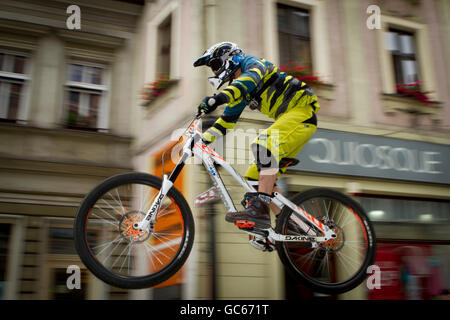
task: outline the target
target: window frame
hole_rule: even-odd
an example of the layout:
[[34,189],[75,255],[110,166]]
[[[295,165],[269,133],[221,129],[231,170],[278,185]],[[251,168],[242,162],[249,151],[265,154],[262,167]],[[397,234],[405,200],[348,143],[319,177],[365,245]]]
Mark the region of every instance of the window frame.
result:
[[8,243],[8,258],[6,266],[5,275],[7,284],[4,289],[4,298],[10,300],[18,299],[18,293],[20,285],[20,275],[23,256],[23,251],[25,247],[26,221],[26,217],[18,215],[2,214],[0,218],[0,224],[10,224],[10,233]]
[[[305,66],[312,70],[313,66],[312,48],[311,23],[311,10],[307,8],[297,6],[289,5],[284,3],[276,2],[277,10],[277,29],[278,41],[280,44],[280,33],[287,35],[289,39],[294,38],[304,41],[308,41],[310,55],[309,60],[310,58],[311,65]],[[292,12],[289,13],[288,20],[289,28],[285,30],[279,28],[278,23],[278,15],[279,9],[295,9],[301,12],[308,14],[308,34],[307,36],[300,34],[296,32],[292,29],[293,21],[292,22],[293,16]],[[289,61],[293,61],[291,55],[293,51],[292,46],[292,41],[289,41]],[[279,51],[281,51],[281,46],[279,43]],[[281,55],[279,58],[281,64]]]
[[[391,27],[385,32],[390,33],[395,33],[400,36],[405,35],[411,36],[414,40],[414,53],[407,54],[403,53],[398,50],[392,50],[388,49],[391,53],[392,61],[393,59],[394,75],[394,79],[397,84],[407,84],[421,80],[420,79],[418,69],[417,53],[416,42],[416,35],[411,32]],[[415,62],[417,79],[407,83],[403,77],[403,68],[401,65],[401,63],[406,60],[412,60]]]
[[159,41],[158,38],[158,27],[162,24],[170,17],[171,21],[171,38],[170,45],[171,49],[170,56],[169,79],[180,79],[180,70],[181,50],[180,46],[182,33],[181,26],[181,13],[180,4],[176,1],[172,1],[162,8],[156,16],[151,19],[147,24],[147,37],[145,61],[149,61],[144,72],[144,82],[147,83],[154,81],[158,76],[157,72],[158,54],[157,50]]
[[[26,58],[26,62],[24,68],[24,73],[22,74],[0,70],[0,78],[2,81],[15,83],[22,84],[21,98],[19,101],[17,115],[16,119],[2,118],[1,117],[1,121],[7,122],[20,123],[27,121],[27,116],[29,104],[30,90],[30,85],[32,77],[32,57],[30,53],[25,51],[15,50],[0,48],[0,53],[8,55],[14,55],[21,56]],[[6,111],[9,112],[9,109]]]
[[[61,121],[65,127],[73,129],[100,132],[108,132],[110,129],[109,125],[110,99],[110,85],[111,81],[110,76],[110,65],[106,63],[97,63],[76,59],[71,59],[66,62],[66,70],[64,88],[64,96],[61,117]],[[83,93],[100,93],[101,98],[97,112],[97,127],[71,127],[66,123],[68,116],[68,106],[69,92],[72,91]],[[102,79],[103,83],[101,85],[69,80],[71,65],[80,65],[84,67],[88,67],[101,68],[103,74]]]
[[378,45],[378,53],[380,64],[381,90],[385,94],[397,94],[394,66],[391,56],[391,52],[387,46],[386,39],[386,33],[391,29],[402,30],[415,35],[416,63],[418,78],[423,82],[421,85],[422,90],[432,92],[428,95],[433,100],[439,100],[435,78],[435,73],[430,48],[430,40],[429,29],[426,24],[402,18],[381,14],[381,28],[376,30],[378,35],[377,39]]
[[[70,265],[75,265],[79,266],[81,270],[87,270],[77,254],[51,253],[51,236],[50,229],[72,229],[74,220],[73,218],[51,217],[43,217],[42,233],[43,235],[43,255],[41,260],[43,264],[40,274],[41,287],[40,285],[39,295],[41,299],[50,299],[50,289],[53,284],[53,279],[52,274],[53,270],[62,268],[66,269]],[[90,273],[88,273],[87,292],[87,299],[105,299],[107,292],[107,285]]]
[[325,1],[317,0],[265,0],[263,3],[263,18],[265,22],[263,25],[263,31],[267,36],[267,41],[264,42],[264,54],[265,58],[279,65],[280,64],[279,53],[279,43],[277,19],[277,5],[278,3],[290,6],[306,9],[310,11],[310,28],[312,69],[321,76],[321,80],[325,83],[333,83],[333,77],[330,56],[330,48],[326,7]]

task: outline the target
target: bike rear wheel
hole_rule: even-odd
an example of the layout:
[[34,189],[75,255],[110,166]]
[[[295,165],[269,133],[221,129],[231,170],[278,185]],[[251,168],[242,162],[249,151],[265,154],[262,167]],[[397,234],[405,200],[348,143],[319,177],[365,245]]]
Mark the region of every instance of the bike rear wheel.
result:
[[[338,237],[322,243],[313,248],[310,243],[300,242],[277,242],[277,251],[282,262],[290,273],[304,284],[317,292],[333,294],[346,292],[358,286],[366,277],[367,268],[374,263],[376,247],[374,230],[362,207],[355,201],[349,197],[334,190],[323,188],[316,188],[297,194],[290,200],[303,210],[334,230]],[[298,221],[298,214],[289,208],[284,206],[276,226],[276,232],[285,235],[299,235],[306,236],[311,235],[311,231],[304,230],[294,221]]]
[[163,181],[159,178],[148,174],[135,172],[116,175],[107,179],[101,183],[86,196],[77,213],[74,223],[74,238],[77,251],[83,263],[94,275],[106,283],[123,289],[139,289],[154,286],[166,280],[176,273],[184,264],[189,254],[193,244],[194,230],[194,223],[191,211],[186,201],[179,191],[172,187],[157,214],[157,219],[153,229],[141,231],[135,229],[131,226],[143,219],[160,189]]

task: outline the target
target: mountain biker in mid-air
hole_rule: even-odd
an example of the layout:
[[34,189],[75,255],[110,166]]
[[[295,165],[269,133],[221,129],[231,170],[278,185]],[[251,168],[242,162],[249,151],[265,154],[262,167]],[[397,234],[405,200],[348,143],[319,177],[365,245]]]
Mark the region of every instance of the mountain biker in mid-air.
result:
[[199,106],[199,110],[206,114],[213,111],[222,104],[227,104],[223,113],[211,127],[203,133],[203,142],[209,143],[226,134],[227,130],[233,129],[244,108],[248,105],[251,109],[255,109],[275,120],[273,124],[261,133],[251,145],[255,161],[247,170],[245,177],[250,180],[259,180],[258,193],[247,193],[244,198],[246,205],[244,210],[237,212],[230,212],[226,214],[226,221],[231,222],[243,227],[271,228],[270,207],[277,216],[280,212],[280,208],[270,204],[273,191],[279,191],[275,184],[278,175],[286,171],[287,167],[315,132],[317,125],[316,113],[320,107],[317,97],[305,83],[279,70],[276,66],[269,62],[244,53],[236,44],[229,42],[221,42],[212,46],[199,58],[194,63],[194,67],[206,65],[211,68],[215,76],[208,79],[218,90],[227,80],[230,84],[219,93],[213,96],[207,96]]

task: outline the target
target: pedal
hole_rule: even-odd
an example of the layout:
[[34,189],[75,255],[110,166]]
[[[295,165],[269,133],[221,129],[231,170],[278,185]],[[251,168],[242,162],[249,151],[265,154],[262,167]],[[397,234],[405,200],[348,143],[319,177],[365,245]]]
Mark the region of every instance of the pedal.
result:
[[255,226],[255,222],[247,220],[236,220],[234,223],[237,227],[246,229],[253,228]]
[[275,248],[272,244],[265,242],[262,240],[256,239],[255,237],[251,237],[253,238],[249,239],[249,243],[255,248],[262,251],[272,252]]

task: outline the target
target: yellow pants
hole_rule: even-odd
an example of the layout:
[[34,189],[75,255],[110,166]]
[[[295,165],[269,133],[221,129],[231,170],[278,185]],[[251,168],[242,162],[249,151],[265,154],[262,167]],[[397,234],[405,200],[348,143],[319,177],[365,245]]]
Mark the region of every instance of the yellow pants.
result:
[[[313,108],[309,104],[304,106],[300,105],[290,110],[283,114],[268,128],[259,135],[251,144],[257,144],[269,150],[275,160],[279,163],[282,158],[294,158],[309,140],[316,131],[316,125],[303,122],[313,116]],[[247,170],[245,177],[248,179],[258,180],[259,174],[257,165],[254,162]],[[277,174],[284,173],[287,169],[280,169]]]

